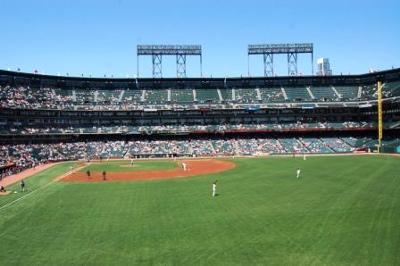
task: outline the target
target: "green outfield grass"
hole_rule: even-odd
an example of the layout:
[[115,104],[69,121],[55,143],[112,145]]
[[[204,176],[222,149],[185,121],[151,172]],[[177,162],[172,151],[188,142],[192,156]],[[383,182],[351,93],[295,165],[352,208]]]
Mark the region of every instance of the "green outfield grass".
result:
[[143,171],[151,170],[172,169],[178,166],[176,161],[168,161],[164,160],[154,161],[134,161],[132,166],[130,160],[118,160],[116,161],[94,162],[87,166],[81,169],[80,172],[85,172],[88,170],[95,172],[100,172],[104,171],[109,172],[122,172]]
[[[267,265],[400,265],[400,158],[387,156],[347,157],[310,157],[304,162],[301,158],[278,158],[234,159],[237,167],[230,171],[213,175],[171,180],[126,182],[72,183],[47,183],[56,176],[67,170],[69,166],[60,165],[27,180],[28,187],[32,186],[33,193],[19,201],[0,210],[0,265],[68,265],[72,264],[99,265]],[[218,198],[211,198],[211,182],[218,178]],[[21,194],[0,198],[0,208]],[[295,177],[296,167],[302,168],[302,176],[298,181]]]

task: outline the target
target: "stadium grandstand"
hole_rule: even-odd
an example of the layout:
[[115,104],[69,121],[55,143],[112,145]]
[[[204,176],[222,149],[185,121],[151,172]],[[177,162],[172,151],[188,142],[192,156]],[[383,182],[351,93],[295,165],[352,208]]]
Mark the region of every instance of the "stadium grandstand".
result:
[[33,166],[50,161],[107,158],[138,158],[157,157],[283,154],[344,153],[375,150],[378,144],[377,97],[377,82],[382,81],[383,128],[385,133],[381,149],[386,152],[396,152],[400,143],[400,68],[387,71],[358,75],[322,76],[304,76],[241,78],[99,78],[65,77],[6,71],[0,71],[0,137],[1,171],[3,177]]

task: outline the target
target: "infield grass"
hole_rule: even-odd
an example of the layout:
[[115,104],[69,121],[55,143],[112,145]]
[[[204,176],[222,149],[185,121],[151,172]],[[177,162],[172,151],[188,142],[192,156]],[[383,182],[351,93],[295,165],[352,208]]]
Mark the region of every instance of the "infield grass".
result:
[[116,161],[94,162],[87,166],[81,169],[80,172],[85,172],[88,170],[94,172],[104,172],[102,171],[111,172],[129,172],[140,171],[157,170],[172,169],[178,167],[178,162],[176,161],[163,160],[149,161],[134,161],[132,165],[129,160],[118,160]]
[[[400,158],[385,156],[346,156],[342,157],[310,157],[305,161],[300,158],[273,158],[235,159],[236,168],[225,173],[180,179],[126,182],[72,183],[52,183],[39,191],[1,210],[0,221],[0,265],[69,265],[73,264],[98,265],[302,265],[400,265]],[[62,165],[49,169],[46,175],[40,174],[27,180],[28,184],[35,182],[49,182],[56,173],[66,171],[67,167]],[[218,197],[211,199],[211,182],[218,178]],[[299,166],[302,170],[302,177],[297,180],[294,173]],[[0,209],[7,201],[7,197],[0,197]]]

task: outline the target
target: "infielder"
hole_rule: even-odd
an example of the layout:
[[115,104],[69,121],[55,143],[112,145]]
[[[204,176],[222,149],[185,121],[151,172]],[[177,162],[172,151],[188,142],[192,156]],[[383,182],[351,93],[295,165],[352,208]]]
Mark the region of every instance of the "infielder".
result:
[[104,181],[106,181],[106,171],[104,171],[102,172],[103,180]]

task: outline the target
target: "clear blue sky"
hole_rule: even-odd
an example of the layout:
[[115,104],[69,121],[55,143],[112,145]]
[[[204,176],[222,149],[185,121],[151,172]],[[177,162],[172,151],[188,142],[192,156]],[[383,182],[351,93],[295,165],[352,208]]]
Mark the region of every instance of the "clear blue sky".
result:
[[[171,1],[86,0],[76,1],[36,0],[0,0],[0,68],[15,70],[19,68],[25,72],[31,72],[35,69],[42,73],[80,75],[126,77],[136,75],[136,44],[201,44],[203,48],[203,69],[206,76],[234,76],[247,75],[247,45],[253,43],[314,42],[315,57],[329,57],[334,73],[366,73],[369,68],[382,70],[400,66],[400,0],[366,0],[362,1],[340,0],[296,1],[292,0],[280,1],[234,1],[203,0],[199,1]],[[262,56],[250,58],[252,76],[262,75]],[[175,58],[164,58],[164,76],[175,76]],[[151,76],[151,59],[143,57],[140,61],[141,65],[141,76]],[[188,76],[199,76],[198,63],[194,58],[188,60]],[[286,74],[286,60],[284,56],[275,58],[277,73]],[[299,68],[301,72],[309,73],[310,65],[309,57],[299,56]]]

